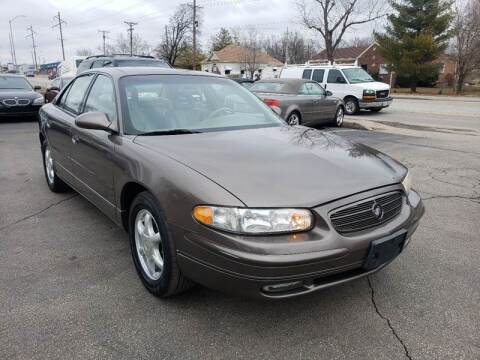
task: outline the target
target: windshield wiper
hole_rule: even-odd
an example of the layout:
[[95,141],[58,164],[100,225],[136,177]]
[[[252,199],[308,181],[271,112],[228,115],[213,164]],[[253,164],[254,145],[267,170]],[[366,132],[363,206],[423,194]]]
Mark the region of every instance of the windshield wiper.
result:
[[171,129],[169,130],[159,130],[153,131],[137,134],[137,136],[153,136],[172,135],[195,134],[202,132],[193,130],[185,129]]

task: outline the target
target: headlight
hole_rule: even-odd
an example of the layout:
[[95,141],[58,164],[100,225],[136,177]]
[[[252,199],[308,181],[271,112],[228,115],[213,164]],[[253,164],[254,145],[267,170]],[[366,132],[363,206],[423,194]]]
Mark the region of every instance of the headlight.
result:
[[412,182],[410,173],[408,170],[407,173],[405,177],[402,182],[402,186],[404,187],[406,193],[408,194],[410,191],[412,186]]
[[33,101],[33,105],[41,105],[45,104],[44,99],[43,97],[39,97],[37,98]]
[[374,90],[364,90],[363,93],[364,96],[374,96],[376,95],[376,91]]
[[218,229],[231,232],[245,234],[263,234],[299,232],[309,230],[313,224],[313,215],[309,210],[301,209],[263,209],[243,208],[208,206],[196,206],[193,211],[193,217],[199,222],[205,225]]

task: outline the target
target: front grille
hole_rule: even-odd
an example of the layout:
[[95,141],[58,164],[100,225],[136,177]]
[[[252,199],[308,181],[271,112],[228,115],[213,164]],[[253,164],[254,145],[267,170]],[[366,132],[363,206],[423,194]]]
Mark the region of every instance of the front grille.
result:
[[18,105],[25,106],[30,104],[30,100],[28,99],[18,99],[17,101]]
[[402,192],[397,191],[362,200],[333,211],[330,215],[330,219],[335,229],[342,234],[356,232],[379,226],[393,219],[400,213],[403,202]]
[[2,101],[4,105],[11,106],[15,106],[17,103],[18,102],[14,99],[6,99]]
[[383,98],[387,98],[389,95],[389,90],[382,90],[380,91],[376,91],[376,97],[379,99]]

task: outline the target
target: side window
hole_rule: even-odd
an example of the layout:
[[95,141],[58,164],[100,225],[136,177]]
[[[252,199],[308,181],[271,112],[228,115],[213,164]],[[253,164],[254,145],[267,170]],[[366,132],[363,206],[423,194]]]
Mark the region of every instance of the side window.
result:
[[308,84],[310,83],[303,83],[298,92],[299,95],[310,95],[308,88]]
[[92,68],[98,68],[103,67],[104,61],[105,60],[97,60],[93,62]]
[[315,71],[314,69],[312,80],[316,81],[320,83],[324,82],[323,81],[324,75],[325,70],[323,69],[316,69]]
[[321,96],[326,95],[326,94],[323,88],[319,85],[315,83],[309,83],[307,84],[310,95]]
[[92,78],[92,74],[87,76],[82,76],[76,79],[73,84],[69,87],[68,94],[66,94],[66,97],[62,104],[65,109],[74,113],[74,114],[78,114],[83,101],[84,97]]
[[303,71],[302,77],[303,79],[307,79],[310,80],[312,72],[312,70],[311,69],[307,69]]
[[117,118],[116,106],[114,90],[112,81],[107,76],[103,75],[98,75],[89,93],[87,100],[86,100],[84,112],[97,111],[106,113],[110,121],[115,122]]
[[340,71],[336,69],[331,69],[330,71],[329,69],[327,81],[329,83],[333,83],[344,84],[346,83],[345,79]]

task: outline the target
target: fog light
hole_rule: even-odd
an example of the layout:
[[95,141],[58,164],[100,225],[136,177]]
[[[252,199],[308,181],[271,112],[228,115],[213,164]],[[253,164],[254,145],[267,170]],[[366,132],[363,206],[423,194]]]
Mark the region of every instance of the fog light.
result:
[[301,287],[303,287],[303,282],[301,281],[294,281],[296,282],[291,282],[265,286],[261,289],[265,292],[282,292],[294,289]]

